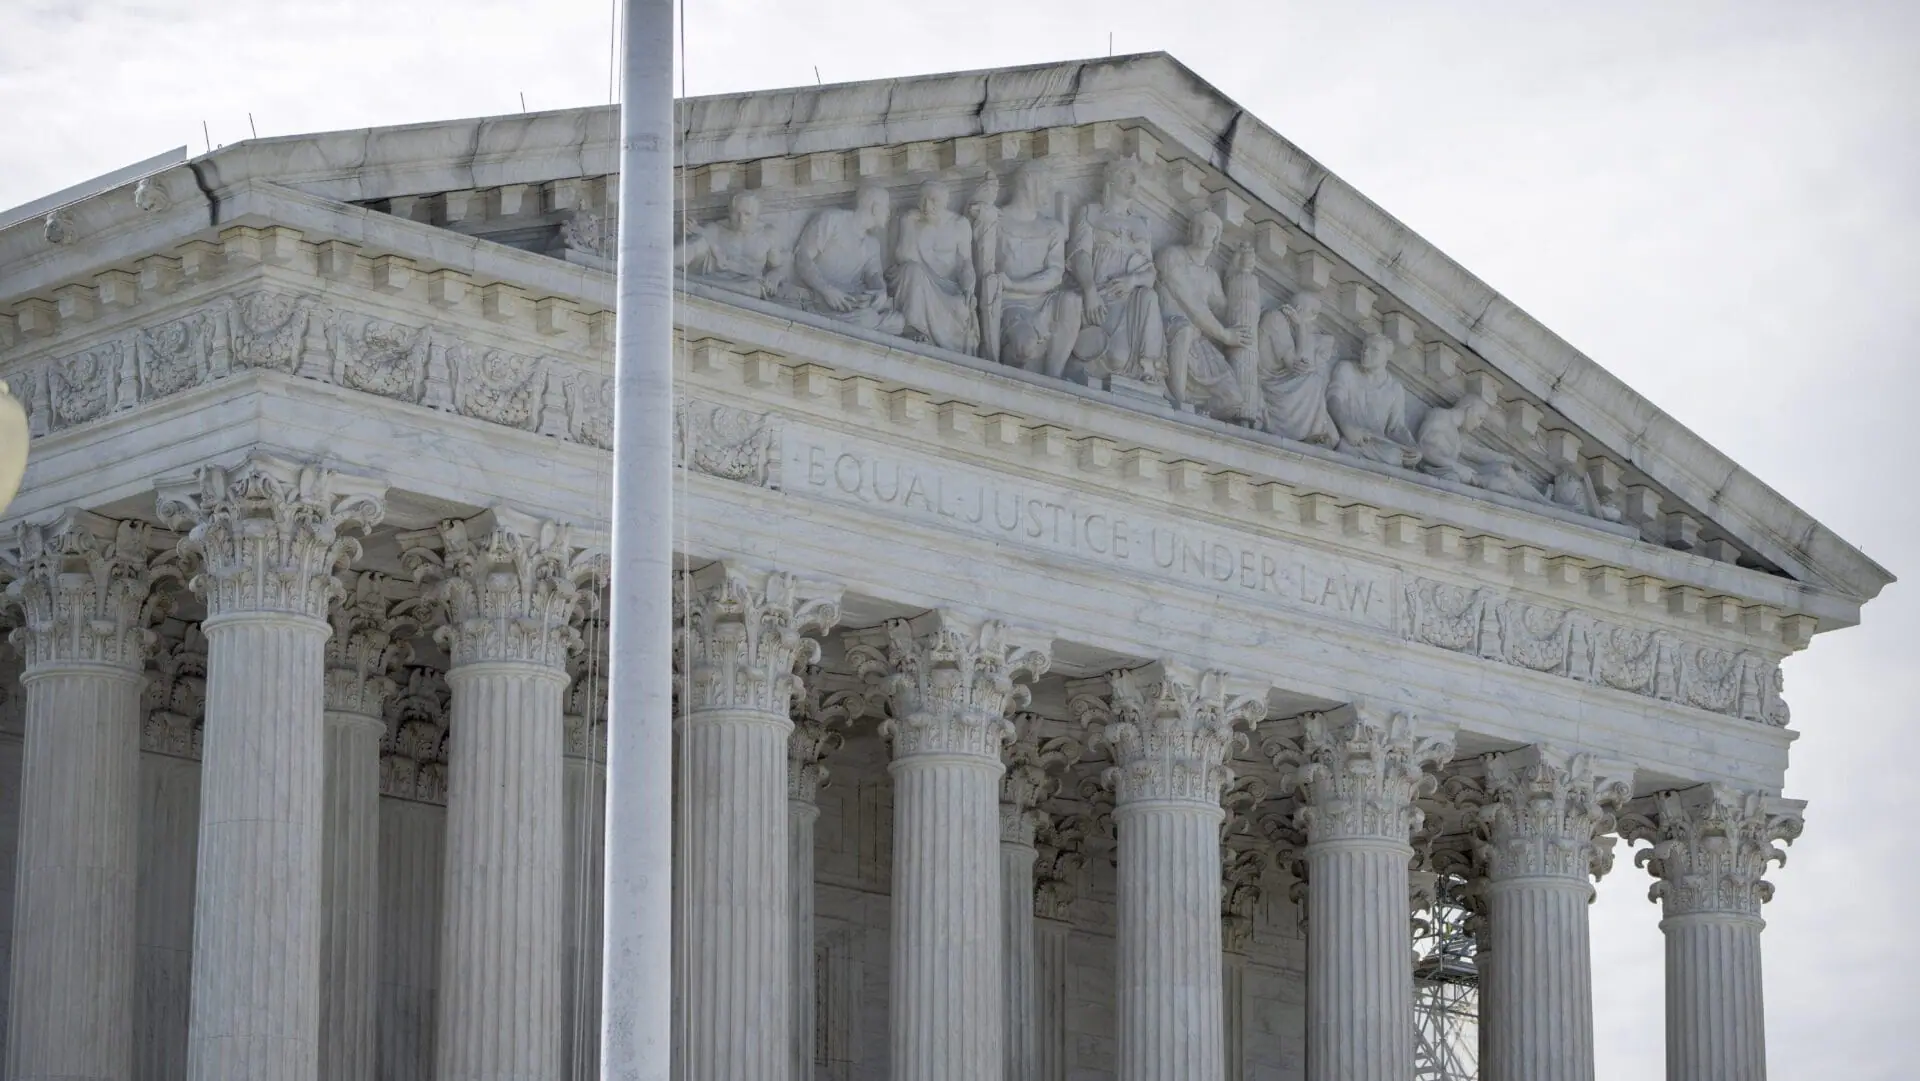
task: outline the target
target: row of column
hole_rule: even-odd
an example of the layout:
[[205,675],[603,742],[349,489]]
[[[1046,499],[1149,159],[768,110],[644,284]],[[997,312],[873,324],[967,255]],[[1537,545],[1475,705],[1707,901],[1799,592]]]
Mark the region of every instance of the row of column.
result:
[[[160,517],[178,529],[210,644],[188,1065],[195,1080],[367,1077],[370,1067],[379,704],[397,643],[426,628],[449,650],[453,729],[435,1071],[441,1079],[554,1078],[585,1033],[561,1034],[568,970],[561,930],[595,906],[565,893],[562,832],[592,804],[594,777],[567,778],[562,715],[582,583],[600,572],[563,527],[499,510],[399,538],[425,599],[399,602],[363,576],[344,597],[338,575],[382,513],[379,484],[259,455],[161,491]],[[895,1081],[975,1081],[991,1061],[1011,1080],[1041,1077],[1039,967],[1059,964],[1063,937],[1033,920],[1036,808],[1078,746],[1012,739],[1029,682],[1049,668],[1049,638],[938,610],[847,635],[847,659],[885,706],[894,788],[890,1072]],[[851,708],[801,678],[839,614],[836,590],[719,563],[681,580],[678,1041],[686,1081],[805,1078],[811,1060],[811,834],[822,759]],[[8,1067],[13,1079],[124,1078],[130,1074],[134,777],[154,578],[169,571],[140,527],[74,512],[21,532],[21,571],[8,593],[25,611],[27,730]],[[1071,710],[1107,752],[1117,842],[1117,1022],[1121,1081],[1223,1077],[1220,836],[1231,755],[1265,713],[1264,688],[1167,662],[1067,685]],[[1453,753],[1450,734],[1410,718],[1357,708],[1314,717],[1264,747],[1299,801],[1308,894],[1308,1071],[1315,1081],[1401,1081],[1412,1072],[1411,944],[1405,909],[1418,802]],[[1489,909],[1486,1077],[1500,1081],[1592,1078],[1592,1032],[1585,907],[1627,785],[1590,759],[1535,747],[1485,760],[1478,825]],[[1774,842],[1798,832],[1798,804],[1704,787],[1627,810],[1619,832],[1649,841],[1668,936],[1670,1077],[1760,1076],[1759,906]]]

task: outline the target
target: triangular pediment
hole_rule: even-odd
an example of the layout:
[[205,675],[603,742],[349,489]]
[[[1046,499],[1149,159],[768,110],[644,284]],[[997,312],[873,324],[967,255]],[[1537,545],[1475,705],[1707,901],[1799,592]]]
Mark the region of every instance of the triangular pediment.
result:
[[[683,260],[688,291],[930,353],[1014,364],[1157,409],[1183,408],[1198,422],[1260,431],[1303,453],[1332,457],[1461,495],[1582,519],[1595,529],[1793,579],[1862,602],[1891,580],[1888,573],[1535,321],[1171,58],[1159,55],[699,98],[683,103]],[[199,160],[193,183],[215,192],[261,181],[608,271],[617,199],[615,110],[601,108],[246,142]]]

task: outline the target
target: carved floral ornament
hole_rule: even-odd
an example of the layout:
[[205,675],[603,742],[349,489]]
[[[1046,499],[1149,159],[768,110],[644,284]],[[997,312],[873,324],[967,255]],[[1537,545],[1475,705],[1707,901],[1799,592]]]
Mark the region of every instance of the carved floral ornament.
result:
[[789,574],[754,570],[726,563],[715,563],[675,579],[675,651],[679,693],[691,712],[738,710],[787,717],[803,681],[795,668],[813,665],[820,657],[817,636],[839,623],[839,591],[800,581]]
[[1649,841],[1653,847],[1638,852],[1634,861],[1658,879],[1648,892],[1651,900],[1661,903],[1667,917],[1714,915],[1758,919],[1762,904],[1772,899],[1773,886],[1763,878],[1770,864],[1785,864],[1787,854],[1780,843],[1791,844],[1803,832],[1802,803],[1711,784],[1681,791],[1668,791],[1631,805],[1618,821],[1620,835],[1631,842]]
[[1157,662],[1141,668],[1114,672],[1104,680],[1075,681],[1068,686],[1068,707],[1078,722],[1090,728],[1093,744],[1106,748],[1114,764],[1103,776],[1121,806],[1141,800],[1184,801],[1218,811],[1221,795],[1235,780],[1227,764],[1236,750],[1247,745],[1247,731],[1267,715],[1265,696],[1233,685],[1225,671],[1196,670],[1168,662]]
[[788,745],[788,795],[791,800],[810,805],[817,801],[819,790],[829,782],[830,772],[824,761],[844,745],[846,733],[854,720],[877,710],[861,690],[845,688],[828,689],[826,675],[817,663],[809,663],[806,668],[789,712],[793,726]]
[[427,588],[427,598],[444,620],[433,631],[435,641],[448,648],[454,666],[488,662],[524,663],[549,668],[564,677],[569,656],[582,642],[576,623],[585,615],[594,595],[582,586],[604,583],[607,571],[604,553],[575,540],[573,526],[497,507],[470,519],[445,521],[437,528],[400,534],[401,559]]
[[882,735],[891,738],[896,759],[923,753],[967,754],[1000,760],[1001,749],[1014,733],[1006,714],[1027,705],[1031,691],[1022,681],[1036,678],[1051,667],[1050,638],[1010,628],[997,621],[976,619],[941,609],[913,618],[890,620],[881,627],[849,633],[847,659],[859,676],[885,698],[888,718],[881,725]]
[[1048,814],[1039,808],[1059,791],[1063,773],[1080,760],[1084,748],[1076,741],[1066,737],[1040,739],[1036,731],[1039,721],[1038,715],[1017,712],[1011,719],[1016,738],[1007,747],[1006,768],[1000,780],[1000,805],[1001,840],[1006,843],[1034,845],[1039,830],[1050,820]]
[[165,611],[165,595],[155,590],[148,528],[144,524],[112,520],[81,510],[70,510],[45,523],[24,522],[17,527],[14,562],[4,570],[10,580],[0,605],[17,612],[22,623],[8,638],[30,669],[65,663],[93,663],[115,665],[137,674],[143,667],[156,637],[150,626]]
[[[1620,521],[1621,509],[1570,462],[1540,470],[1478,438],[1493,404],[1476,390],[1433,407],[1403,386],[1391,363],[1412,341],[1410,321],[1374,314],[1371,300],[1343,302],[1341,326],[1331,317],[1325,270],[1314,272],[1282,302],[1266,301],[1260,261],[1277,265],[1286,244],[1276,225],[1244,222],[1244,205],[1222,192],[1209,205],[1167,197],[1169,167],[1125,156],[1104,161],[1097,176],[1084,180],[1039,160],[1023,162],[1004,177],[996,170],[925,179],[896,213],[894,192],[871,181],[850,194],[847,206],[798,205],[774,213],[755,190],[735,193],[722,220],[691,224],[677,248],[678,263],[693,283],[799,309],[859,328],[1165,404],[1333,452],[1607,520]],[[576,250],[600,253],[601,220],[583,210],[563,239]],[[961,188],[968,189],[963,214],[952,207]]]
[[1262,748],[1280,775],[1282,791],[1297,791],[1301,802],[1294,821],[1309,845],[1345,841],[1384,841],[1408,845],[1424,819],[1416,800],[1438,786],[1437,771],[1454,756],[1452,729],[1402,712],[1387,712],[1359,703],[1335,713],[1309,713],[1301,716],[1299,735],[1273,737]]

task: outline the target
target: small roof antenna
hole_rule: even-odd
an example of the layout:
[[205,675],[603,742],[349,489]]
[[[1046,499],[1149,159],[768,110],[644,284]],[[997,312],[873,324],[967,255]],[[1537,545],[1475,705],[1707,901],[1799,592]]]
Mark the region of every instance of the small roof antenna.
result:
[[1108,54],[1110,58],[1114,55],[1114,35],[1111,30],[1109,33],[1109,47]]
[[210,134],[207,121],[203,118],[203,139],[206,145],[207,153],[211,153],[212,148],[210,140]]
[[257,128],[255,125],[253,114],[248,111],[249,126],[252,138],[258,140]]
[[523,113],[527,112],[527,107],[524,92],[523,90],[519,92],[520,107]]

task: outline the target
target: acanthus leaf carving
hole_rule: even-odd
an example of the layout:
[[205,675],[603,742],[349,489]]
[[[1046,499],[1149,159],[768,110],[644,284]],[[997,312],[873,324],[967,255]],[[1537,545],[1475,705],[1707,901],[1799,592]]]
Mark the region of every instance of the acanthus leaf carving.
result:
[[878,710],[861,690],[852,688],[830,688],[826,686],[827,675],[817,663],[807,665],[790,711],[793,729],[789,736],[788,757],[788,795],[790,800],[807,805],[815,804],[820,789],[829,783],[830,772],[824,761],[844,745],[846,732],[854,720]]
[[976,620],[943,609],[910,619],[891,619],[878,628],[849,633],[847,659],[861,678],[886,698],[887,715],[880,732],[892,740],[895,759],[926,753],[968,754],[1000,761],[1001,748],[1013,733],[1007,714],[1026,705],[1031,691],[1021,681],[1041,676],[1051,664],[1049,639],[1017,631],[995,620]]
[[185,624],[178,633],[162,639],[153,654],[148,670],[142,738],[142,750],[174,757],[198,760],[202,753],[208,655],[207,644],[198,624]]
[[1090,835],[1098,829],[1089,813],[1050,814],[1041,811],[1037,820],[1033,843],[1036,851],[1034,913],[1037,918],[1065,921],[1070,918],[1070,907],[1078,895],[1087,863],[1086,845]]
[[324,620],[341,585],[333,573],[359,557],[360,543],[345,531],[365,532],[383,519],[385,484],[255,452],[234,467],[205,466],[193,480],[160,485],[156,515],[172,529],[190,529],[178,549],[197,569],[187,584],[205,599],[210,618],[237,612],[280,612]]
[[331,633],[325,648],[325,703],[328,711],[380,718],[385,700],[396,688],[387,672],[411,661],[410,634],[420,631],[416,605],[411,598],[390,598],[391,579],[377,573],[345,571],[341,575],[343,587],[329,610]]
[[1546,876],[1576,879],[1582,883],[1605,874],[1612,866],[1614,814],[1631,796],[1631,771],[1596,761],[1591,754],[1566,752],[1541,745],[1484,756],[1486,801],[1479,811],[1481,845],[1479,853],[1491,880]]
[[442,674],[428,666],[406,667],[385,705],[387,732],[381,747],[380,782],[382,795],[419,802],[442,804],[446,803],[449,689]]
[[491,662],[526,663],[565,673],[568,655],[581,644],[577,623],[592,600],[584,586],[605,581],[605,554],[575,540],[572,525],[533,517],[507,508],[495,508],[469,519],[449,519],[436,528],[400,534],[401,559],[427,589],[427,597],[445,621],[433,630],[433,639],[449,649],[453,666]]
[[1631,842],[1649,842],[1652,847],[1636,852],[1635,863],[1657,878],[1648,895],[1661,905],[1668,918],[1712,913],[1758,920],[1762,905],[1773,897],[1773,886],[1764,878],[1770,864],[1786,864],[1785,844],[1791,844],[1803,832],[1802,803],[1713,783],[1679,791],[1667,791],[1634,803],[1618,819],[1620,835]]
[[803,681],[797,670],[817,662],[820,650],[817,637],[839,621],[839,592],[785,574],[718,562],[696,571],[681,574],[676,582],[675,650],[680,697],[690,711],[747,711],[787,717]]
[[149,548],[150,529],[142,523],[111,520],[83,510],[71,509],[44,523],[22,522],[16,529],[16,561],[6,569],[11,579],[5,590],[4,605],[21,613],[21,624],[8,638],[29,669],[66,664],[104,664],[136,673],[142,671],[156,634],[150,629],[164,597],[155,591]]
[[1001,840],[1006,843],[1030,845],[1035,843],[1036,832],[1045,814],[1037,808],[1058,791],[1062,773],[1079,760],[1083,749],[1078,742],[1067,737],[1039,738],[1035,730],[1039,722],[1037,715],[1021,712],[1011,718],[1016,737],[1007,747],[1006,768],[1000,780],[1000,806]]
[[1145,800],[1185,801],[1218,810],[1222,795],[1233,783],[1234,775],[1228,764],[1236,750],[1246,745],[1248,731],[1267,715],[1265,697],[1234,685],[1224,670],[1197,670],[1171,662],[1157,662],[1137,669],[1115,671],[1104,679],[1070,683],[1068,707],[1078,722],[1092,729],[1092,742],[1107,749],[1114,763],[1103,778],[1114,790],[1118,807]]
[[1262,748],[1281,775],[1283,790],[1298,791],[1300,802],[1295,821],[1310,845],[1348,841],[1383,841],[1408,845],[1425,818],[1417,800],[1438,787],[1437,770],[1454,756],[1452,730],[1404,712],[1380,710],[1358,703],[1332,714],[1314,712],[1301,716],[1299,734],[1269,739]]

